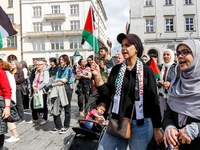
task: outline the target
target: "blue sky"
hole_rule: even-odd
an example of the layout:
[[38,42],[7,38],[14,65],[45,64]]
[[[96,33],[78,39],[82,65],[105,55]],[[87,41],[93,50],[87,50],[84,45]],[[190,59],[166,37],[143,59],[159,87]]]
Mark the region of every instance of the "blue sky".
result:
[[107,25],[107,37],[111,40],[112,44],[112,46],[111,55],[115,55],[117,53],[121,52],[121,47],[118,43],[116,39],[117,35],[122,32],[125,33],[125,31],[126,23],[129,22],[129,16],[130,4],[130,0],[102,0],[103,5],[106,12],[108,18]]

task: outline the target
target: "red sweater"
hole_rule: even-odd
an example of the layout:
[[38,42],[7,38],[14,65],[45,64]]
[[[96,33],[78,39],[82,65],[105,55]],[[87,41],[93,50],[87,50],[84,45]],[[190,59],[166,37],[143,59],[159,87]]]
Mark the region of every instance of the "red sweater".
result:
[[0,96],[4,96],[4,99],[11,99],[11,94],[12,94],[10,85],[6,74],[2,69],[0,65]]

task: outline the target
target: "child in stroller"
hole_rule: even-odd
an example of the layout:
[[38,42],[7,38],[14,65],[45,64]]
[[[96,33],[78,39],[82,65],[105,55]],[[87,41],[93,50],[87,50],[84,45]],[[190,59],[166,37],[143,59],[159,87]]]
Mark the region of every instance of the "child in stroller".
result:
[[[105,120],[104,116],[103,115],[106,110],[106,104],[102,102],[98,105],[97,109],[94,109],[91,111],[90,112],[86,117],[85,119],[95,120],[102,123],[104,125],[108,125],[108,120]],[[83,121],[84,128],[88,129],[92,129],[94,124],[95,123],[91,122],[85,121],[84,123]]]

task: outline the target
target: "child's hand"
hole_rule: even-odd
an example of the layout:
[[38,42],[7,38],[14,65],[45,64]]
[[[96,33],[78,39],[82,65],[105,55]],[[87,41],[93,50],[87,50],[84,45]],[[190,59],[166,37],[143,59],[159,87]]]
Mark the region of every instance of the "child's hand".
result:
[[99,116],[95,119],[100,120],[105,118],[103,116]]
[[105,125],[108,125],[109,121],[107,121],[109,120],[105,121],[101,124]]

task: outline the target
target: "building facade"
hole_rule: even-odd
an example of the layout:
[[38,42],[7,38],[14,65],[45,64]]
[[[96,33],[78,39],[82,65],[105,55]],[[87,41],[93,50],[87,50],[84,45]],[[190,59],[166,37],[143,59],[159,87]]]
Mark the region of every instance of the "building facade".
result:
[[21,0],[22,10],[22,26],[23,48],[23,52],[24,60],[30,65],[32,64],[34,59],[38,59],[42,60],[46,59],[48,61],[50,57],[54,57],[58,58],[61,54],[67,54],[70,58],[71,64],[74,64],[73,55],[77,50],[85,60],[89,55],[93,55],[94,53],[92,50],[82,46],[81,43],[82,38],[82,34],[90,5],[93,5],[94,14],[97,27],[97,33],[99,44],[99,46],[108,46],[108,39],[106,33],[106,25],[107,17],[101,1],[102,0],[81,0],[77,1],[67,0]]
[[21,26],[20,9],[20,0],[1,0],[0,3],[0,5],[6,13],[10,19],[11,22],[14,28],[18,33],[16,35],[6,38],[3,39],[3,46],[1,50],[0,48],[0,59],[1,57],[4,61],[11,62],[12,60],[16,60],[21,61],[22,57],[21,52]]
[[153,57],[156,57],[159,63],[163,63],[162,62],[163,51],[168,48],[172,49],[176,49],[177,44],[184,40],[189,38],[200,39],[200,0],[131,0],[130,22],[131,26],[130,32],[138,35],[141,39],[143,43],[144,47],[144,54],[147,54]]

